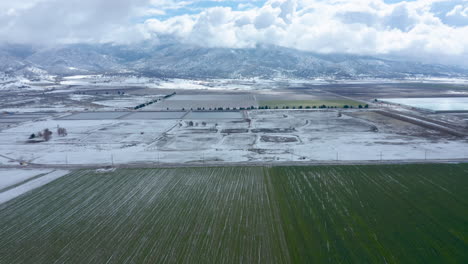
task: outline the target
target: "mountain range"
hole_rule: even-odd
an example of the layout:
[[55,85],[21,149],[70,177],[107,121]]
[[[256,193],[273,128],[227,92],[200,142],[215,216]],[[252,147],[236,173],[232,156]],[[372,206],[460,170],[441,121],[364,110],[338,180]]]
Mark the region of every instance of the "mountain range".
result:
[[127,74],[151,77],[178,78],[244,78],[249,77],[272,78],[278,77],[293,78],[335,78],[339,79],[368,78],[442,77],[468,77],[468,69],[452,66],[436,64],[426,64],[417,62],[377,57],[342,54],[320,54],[275,46],[259,45],[255,47],[238,49],[228,48],[210,48],[172,42],[155,44],[145,43],[129,45],[95,44],[76,44],[45,48],[37,48],[33,46],[5,44],[0,46],[0,72],[4,75],[32,78],[46,74],[64,76],[82,74]]

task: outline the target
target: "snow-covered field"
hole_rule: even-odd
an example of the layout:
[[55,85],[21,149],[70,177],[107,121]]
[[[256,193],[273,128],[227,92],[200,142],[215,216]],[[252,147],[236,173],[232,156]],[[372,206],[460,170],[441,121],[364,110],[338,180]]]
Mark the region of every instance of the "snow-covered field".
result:
[[21,195],[42,186],[59,178],[69,173],[68,171],[64,170],[53,170],[37,169],[33,170],[27,169],[22,170],[20,169],[0,169],[0,204],[4,203]]
[[[267,80],[258,78],[240,79],[206,79],[202,80],[182,79],[173,78],[165,79],[131,76],[115,76],[93,75],[78,75],[74,76],[65,77],[60,83],[65,86],[71,85],[76,86],[97,86],[120,87],[138,86],[141,87],[165,89],[190,90],[219,90],[223,91],[228,90],[241,90],[264,89],[270,89],[278,86],[278,83],[286,80]],[[304,83],[321,84],[326,82],[319,80],[295,80],[288,82],[293,84]]]
[[121,96],[123,97],[108,100],[98,101],[93,101],[94,104],[102,105],[104,106],[118,108],[133,108],[138,105],[141,104],[146,103],[159,97],[163,95],[152,95],[150,96]]
[[85,107],[72,107],[65,105],[60,104],[57,104],[49,106],[31,107],[20,107],[22,108],[15,107],[11,107],[1,108],[2,111],[14,113],[25,113],[46,112],[64,112],[81,111],[85,111],[88,109]]
[[301,84],[320,85],[334,83],[366,84],[411,82],[412,83],[439,83],[462,84],[466,84],[468,79],[464,78],[430,78],[426,77],[416,78],[389,79],[381,78],[372,78],[366,77],[359,79],[349,80],[351,79],[321,78],[306,79],[274,78],[265,79],[259,78],[221,79],[203,79],[199,80],[191,79],[163,78],[164,79],[135,76],[116,76],[94,75],[78,75],[66,77],[60,83],[64,85],[96,85],[119,86],[146,86],[152,88],[177,89],[199,89],[224,90],[228,89],[233,90],[249,90],[259,88],[272,88],[278,86],[278,84],[290,84],[296,86]]
[[41,174],[44,174],[50,172],[51,170],[44,169],[26,170],[0,169],[0,190],[4,189],[10,186],[14,185]]
[[47,90],[56,85],[55,80],[55,76],[49,74],[45,71],[35,67],[28,67],[22,70],[28,71],[36,75],[34,78],[28,78],[22,74],[18,75],[10,75],[0,71],[0,91],[5,90],[13,90],[20,89],[23,91],[43,91]]
[[[223,119],[219,118],[193,119],[186,117],[182,120],[178,119],[136,119],[72,120],[50,119],[45,121],[29,122],[0,132],[0,154],[11,159],[0,159],[1,165],[18,164],[10,160],[22,160],[40,164],[97,164],[101,165],[137,163],[192,163],[215,162],[255,162],[284,161],[381,160],[468,159],[468,144],[466,140],[440,135],[436,132],[429,133],[424,129],[408,123],[398,122],[382,124],[352,116],[357,110],[351,110],[338,117],[337,111],[266,110],[248,111],[251,123],[243,119]],[[29,134],[50,128],[54,133],[50,142],[26,143]],[[55,130],[58,126],[66,128],[69,134],[64,137],[57,136]],[[359,111],[361,116],[371,112]]]

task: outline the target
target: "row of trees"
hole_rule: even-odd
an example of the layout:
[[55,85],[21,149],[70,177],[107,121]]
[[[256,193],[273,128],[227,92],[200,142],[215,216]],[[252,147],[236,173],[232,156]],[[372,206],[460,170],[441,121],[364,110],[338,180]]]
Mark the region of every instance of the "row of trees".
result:
[[[195,110],[199,111],[206,111],[204,110],[212,111],[219,111],[228,110],[226,111],[234,110],[238,110],[237,108],[235,107],[229,108],[231,107],[225,107],[227,108],[221,107],[216,107],[210,108],[212,107],[205,109],[205,107],[199,107]],[[182,111],[185,111],[185,108],[182,108]],[[242,110],[243,110],[243,108],[239,108],[239,110]],[[190,108],[190,110],[194,110],[193,108]],[[168,107],[167,109],[169,109]]]
[[158,101],[162,100],[160,99],[155,99],[146,103],[141,104],[134,107],[134,110],[136,110],[152,104],[157,102]]
[[[252,106],[252,108],[248,107],[249,108],[239,107],[240,108],[232,107],[233,108],[228,107],[224,108],[225,107],[212,107],[214,108],[208,107],[210,108],[200,107],[196,108],[197,111],[222,111],[226,110],[227,111],[235,110],[258,109]],[[185,111],[186,109],[187,108],[182,108],[179,110]],[[167,106],[166,110],[170,110],[169,106],[168,108]],[[190,110],[194,111],[194,108],[190,108]],[[176,110],[178,110],[177,108]]]
[[[29,140],[38,140],[49,141],[52,137],[53,132],[47,128],[43,130],[36,133],[34,133],[29,136]],[[61,127],[57,127],[57,132],[58,136],[62,136],[63,137],[68,135],[67,131],[66,129]]]
[[[296,107],[297,106],[282,106],[281,109],[318,109],[316,108],[323,109],[333,109],[340,108],[337,106],[329,106],[322,104],[324,105],[316,106],[305,106],[300,105]],[[279,106],[271,107],[266,105],[264,106],[259,106],[258,109],[280,109],[280,107]],[[367,104],[365,105],[358,105],[358,109],[367,108],[370,106]],[[354,106],[352,105],[345,105],[341,108],[347,109],[350,108],[354,108]],[[250,109],[257,109],[254,107]]]
[[168,95],[166,95],[165,94],[164,99],[166,99],[175,95],[176,95],[176,92],[174,92]]
[[[85,95],[86,95],[86,92],[84,91],[77,91],[79,92],[75,92],[72,94]],[[117,91],[117,94],[122,95],[126,94],[125,93],[124,91]],[[106,91],[105,94],[108,95],[109,93],[109,91]],[[95,95],[98,95],[98,92],[95,92]]]
[[[162,100],[161,98],[157,98],[157,99],[152,100],[146,103],[141,104],[134,107],[134,110],[136,110],[152,104]],[[173,94],[166,95],[162,98],[166,99],[170,97],[175,95],[177,93],[175,92],[171,93]],[[169,109],[170,108],[166,109],[169,110]]]
[[[184,122],[186,123],[186,126],[191,127],[195,126],[199,126],[199,123],[197,122],[189,121]],[[206,127],[207,123],[203,121],[202,123],[201,121],[201,126]]]
[[[279,106],[271,107],[267,105],[263,106],[256,107],[254,106],[246,107],[238,107],[240,108],[232,107],[233,108],[228,107],[224,108],[225,107],[215,107],[211,108],[199,107],[196,110],[200,111],[204,111],[208,110],[209,111],[240,110],[269,109],[323,109],[336,109],[340,107],[336,106],[332,106],[322,105],[318,106],[305,106],[305,107],[301,105],[296,107],[297,106],[283,106],[280,108]],[[365,108],[369,108],[368,104],[364,105],[358,105],[359,110],[360,109]],[[353,108],[355,107],[352,105],[344,105],[342,108],[346,109]],[[187,109],[183,108],[180,110],[184,111]],[[194,110],[193,108],[190,108],[190,110]],[[166,109],[169,110],[169,108]]]

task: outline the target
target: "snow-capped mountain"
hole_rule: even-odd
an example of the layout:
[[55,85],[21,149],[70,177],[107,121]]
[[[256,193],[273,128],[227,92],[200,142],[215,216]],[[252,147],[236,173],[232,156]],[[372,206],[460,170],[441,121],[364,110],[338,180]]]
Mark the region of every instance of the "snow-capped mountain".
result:
[[202,78],[236,78],[251,77],[272,78],[276,77],[299,78],[315,78],[319,77],[334,78],[396,78],[420,76],[445,77],[468,77],[468,70],[452,66],[425,64],[421,63],[364,56],[337,54],[320,54],[273,46],[258,46],[254,48],[233,49],[227,48],[207,48],[171,42],[161,44],[143,43],[131,46],[121,46],[106,44],[79,44],[50,48],[37,49],[21,47],[17,51],[11,44],[6,48],[0,46],[0,71],[6,74],[28,76],[52,74],[61,76],[79,74],[118,74],[127,73],[153,77]]
[[468,76],[467,70],[441,65],[432,65],[410,62],[406,62],[363,56],[346,55],[338,54],[324,55],[273,46],[259,46],[254,49],[201,48],[192,46],[168,45],[155,50],[151,56],[143,58],[129,64],[131,68],[141,73],[175,77],[209,77],[213,78],[220,77],[226,78],[249,77],[260,77],[269,78],[278,76],[296,78],[332,77],[341,78],[368,77],[380,77],[389,78],[421,75],[436,76]]
[[110,72],[118,72],[126,66],[120,62],[118,57],[106,54],[105,50],[100,49],[102,46],[80,45],[71,45],[63,47],[46,49],[40,50],[27,58],[28,61],[40,66],[53,74],[62,75],[84,74]]
[[35,52],[29,50],[26,46],[20,45],[16,46],[10,45],[5,45],[0,47],[0,90],[14,88],[28,88],[31,82],[47,82],[51,83],[55,81],[55,78],[42,68],[25,59]]

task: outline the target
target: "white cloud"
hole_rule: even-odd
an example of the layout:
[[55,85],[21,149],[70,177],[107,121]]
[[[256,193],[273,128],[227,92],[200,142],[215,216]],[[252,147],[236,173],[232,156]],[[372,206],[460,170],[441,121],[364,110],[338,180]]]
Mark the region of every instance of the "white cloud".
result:
[[255,25],[255,28],[260,29],[264,29],[269,27],[273,25],[275,22],[278,16],[279,15],[275,14],[274,10],[263,10],[256,16],[253,24]]
[[[170,25],[165,27],[168,31],[161,30],[162,25],[172,24],[180,18],[174,17],[166,21],[158,21],[158,29],[148,26],[148,30],[161,35],[168,34],[176,37],[179,41],[207,46],[232,47],[251,47],[260,43],[279,45],[308,51],[329,53],[333,52],[378,55],[412,56],[429,60],[435,57],[444,57],[448,60],[460,60],[468,56],[468,27],[446,24],[430,10],[434,2],[442,2],[442,0],[434,1],[425,0],[387,4],[379,0],[339,0],[327,1],[305,0],[271,0],[261,7],[238,11],[227,8],[217,15],[224,19],[212,19],[213,13],[221,10],[207,10],[197,15],[181,17],[180,23],[186,25],[185,31],[174,31]],[[454,6],[450,14],[464,14],[464,9]]]
[[446,19],[454,24],[459,25],[468,25],[468,1],[463,5],[457,5],[450,11],[446,14]]
[[[253,47],[258,44],[270,44],[316,52],[331,52],[379,55],[411,56],[429,60],[436,58],[442,58],[460,63],[468,57],[468,0],[421,0],[388,4],[381,0],[269,0],[259,7],[248,1],[227,1],[239,3],[228,7],[203,8],[195,3],[200,0],[187,1],[165,0],[70,0],[66,1],[54,0],[25,0],[0,4],[0,24],[0,38],[10,41],[58,43],[69,42],[99,42],[108,41],[124,43],[166,35],[174,38],[181,42],[212,47]],[[189,14],[183,14],[183,9],[192,10]],[[176,15],[169,16],[175,9]],[[218,0],[219,6],[225,1]],[[156,17],[166,15],[164,19]],[[202,10],[194,13],[193,9]]]
[[110,32],[122,32],[123,27],[133,28],[136,25],[131,21],[139,11],[141,7],[147,5],[147,0],[115,0],[111,1],[103,0],[24,0],[20,1],[2,1],[1,5],[5,10],[9,10],[7,14],[0,13],[0,37],[3,41],[14,42],[52,44],[78,42],[94,42],[99,41],[103,38]]
[[165,10],[154,8],[140,8],[137,14],[140,16],[144,17],[149,16],[161,16],[166,14]]
[[183,8],[193,3],[193,1],[185,1],[167,0],[149,0],[150,5],[161,9],[170,10]]

